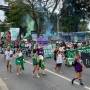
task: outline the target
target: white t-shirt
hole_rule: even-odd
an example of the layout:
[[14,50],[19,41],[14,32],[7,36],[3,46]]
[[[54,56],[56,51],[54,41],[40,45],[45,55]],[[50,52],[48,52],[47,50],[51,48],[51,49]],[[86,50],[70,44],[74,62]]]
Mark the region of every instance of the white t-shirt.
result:
[[23,56],[22,52],[21,51],[18,55],[19,57]]
[[11,59],[10,54],[11,56],[10,51],[5,51],[5,56],[6,60],[10,60]]
[[30,42],[28,46],[29,48],[30,50],[31,48],[31,44]]
[[59,63],[63,63],[63,58],[62,54],[58,54],[57,57],[56,63],[59,64]]
[[13,55],[13,51],[11,49],[10,51],[10,55]]

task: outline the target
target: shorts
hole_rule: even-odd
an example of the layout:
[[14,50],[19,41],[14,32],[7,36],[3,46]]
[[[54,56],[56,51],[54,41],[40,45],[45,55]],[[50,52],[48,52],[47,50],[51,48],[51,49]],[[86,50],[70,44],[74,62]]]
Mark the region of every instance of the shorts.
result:
[[39,65],[39,63],[36,58],[35,60],[34,58],[33,63],[33,67],[35,65]]
[[80,78],[82,76],[82,72],[76,72],[75,75],[76,78]]
[[61,67],[62,65],[62,63],[58,63],[57,62],[56,67]]
[[35,65],[39,65],[39,63],[34,61],[33,63],[33,67]]
[[6,63],[10,65],[11,65],[11,61],[10,60],[6,60]]

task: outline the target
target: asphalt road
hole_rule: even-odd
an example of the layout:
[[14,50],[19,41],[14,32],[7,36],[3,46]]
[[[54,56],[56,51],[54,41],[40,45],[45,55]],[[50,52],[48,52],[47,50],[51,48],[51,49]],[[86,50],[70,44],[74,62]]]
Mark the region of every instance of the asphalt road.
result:
[[25,70],[22,75],[18,76],[16,75],[15,66],[14,64],[13,67],[13,72],[11,73],[7,73],[5,69],[4,62],[4,60],[2,56],[0,56],[0,79],[1,77],[7,86],[8,88],[8,90],[90,90],[90,69],[86,69],[83,74],[84,80],[86,86],[81,86],[77,84],[79,83],[74,84],[76,85],[71,85],[71,84],[70,80],[72,79],[74,74],[73,69],[74,68],[66,67],[63,65],[62,69],[62,73],[56,74],[54,71],[54,62],[51,60],[47,60],[46,66],[47,64],[47,68],[46,72],[47,74],[46,76],[42,76],[39,78],[33,78],[32,74],[32,70],[33,68],[31,64],[29,62],[31,62],[31,60],[28,60],[28,64],[27,62],[25,65]]

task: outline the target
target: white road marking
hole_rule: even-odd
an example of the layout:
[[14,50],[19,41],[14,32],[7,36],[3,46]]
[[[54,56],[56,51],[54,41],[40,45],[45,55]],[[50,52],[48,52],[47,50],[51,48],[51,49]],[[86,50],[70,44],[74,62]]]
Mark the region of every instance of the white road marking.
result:
[[7,86],[1,78],[0,79],[0,90],[9,90]]
[[[67,81],[71,82],[71,79],[62,75],[56,73],[48,69],[45,70],[50,73],[63,79]],[[90,87],[86,86],[83,87],[87,90],[90,90]],[[27,63],[32,64],[32,63],[28,61],[24,61]],[[78,81],[77,83],[76,81],[75,84],[79,85]]]

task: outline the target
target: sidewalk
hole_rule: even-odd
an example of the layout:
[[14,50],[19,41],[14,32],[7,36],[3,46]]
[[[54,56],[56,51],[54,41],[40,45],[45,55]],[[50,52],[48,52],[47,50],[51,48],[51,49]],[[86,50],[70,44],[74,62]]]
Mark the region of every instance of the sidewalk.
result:
[[[2,79],[1,77],[0,79],[0,90],[9,90],[7,87],[7,85],[5,83]],[[3,61],[2,60],[3,56],[4,55],[0,54],[0,70],[2,67],[2,65],[1,65]],[[1,72],[0,71],[0,73],[1,73]]]
[[0,79],[0,90],[9,90],[7,87],[7,86],[1,78]]

